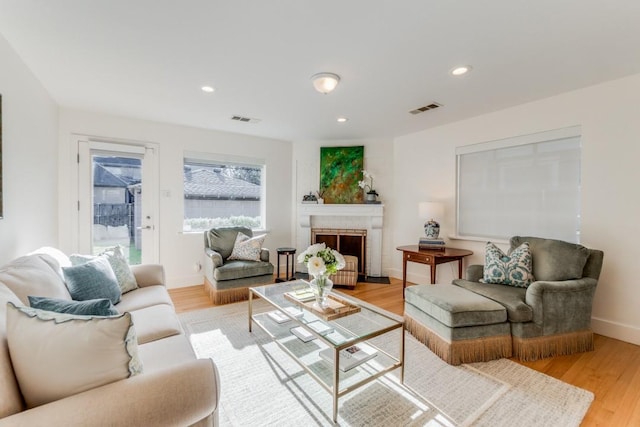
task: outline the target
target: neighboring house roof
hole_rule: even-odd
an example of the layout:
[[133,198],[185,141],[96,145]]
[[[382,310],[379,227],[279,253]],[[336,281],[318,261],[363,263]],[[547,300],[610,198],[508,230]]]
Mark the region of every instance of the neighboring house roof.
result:
[[130,183],[121,177],[116,176],[100,164],[96,163],[94,166],[94,187],[119,187],[126,188]]
[[136,158],[114,157],[94,157],[94,185],[100,187],[126,187],[133,184],[141,182],[141,160]]
[[184,175],[184,190],[185,198],[214,199],[222,199],[259,200],[261,191],[260,186],[241,179],[233,178],[215,170],[202,169],[190,170],[186,169]]

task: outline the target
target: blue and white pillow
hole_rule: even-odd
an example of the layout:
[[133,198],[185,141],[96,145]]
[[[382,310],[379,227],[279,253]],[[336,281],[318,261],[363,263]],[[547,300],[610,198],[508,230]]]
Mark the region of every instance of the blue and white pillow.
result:
[[529,243],[525,242],[512,251],[508,256],[491,242],[487,242],[483,278],[481,282],[486,283],[501,284],[526,288],[534,279],[532,272],[532,258]]

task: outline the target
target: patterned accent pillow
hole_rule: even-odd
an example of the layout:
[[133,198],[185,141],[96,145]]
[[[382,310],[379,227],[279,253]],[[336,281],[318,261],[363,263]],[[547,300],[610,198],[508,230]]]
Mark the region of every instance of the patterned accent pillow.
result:
[[118,316],[108,317],[81,316],[51,312],[8,303],[6,336],[14,371],[27,406],[31,408],[142,373],[143,369],[138,353],[138,344],[130,313],[125,313]]
[[138,288],[138,284],[126,258],[120,245],[107,249],[99,255],[106,256],[113,269],[122,292],[125,293]]
[[97,257],[83,264],[70,267],[63,267],[63,273],[65,278],[66,284],[72,299],[79,301],[94,299],[106,298],[110,300],[113,304],[117,304],[121,298],[121,291],[112,268],[108,261],[103,257]]
[[[117,245],[102,252],[99,256],[105,257],[109,262],[115,274],[122,293],[125,293],[138,288],[137,282],[132,272],[121,246]],[[96,256],[73,254],[69,257],[73,266],[80,265],[96,258]]]
[[240,260],[261,261],[260,256],[262,248],[266,235],[262,235],[251,238],[242,233],[238,233],[234,247],[232,252],[228,259],[231,260]]
[[83,301],[64,300],[55,298],[39,297],[29,296],[29,305],[33,308],[60,313],[65,313],[79,315],[102,316],[111,316],[120,314],[113,305],[109,299],[95,299]]
[[507,285],[526,288],[534,280],[532,272],[532,258],[529,243],[525,242],[512,251],[510,255],[508,256],[492,243],[487,241],[484,271],[483,278],[481,282]]

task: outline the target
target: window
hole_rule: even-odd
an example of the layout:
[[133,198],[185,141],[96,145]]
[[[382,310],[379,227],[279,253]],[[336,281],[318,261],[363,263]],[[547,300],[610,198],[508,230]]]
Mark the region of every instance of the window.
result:
[[257,160],[249,159],[231,161],[221,156],[220,160],[215,160],[206,155],[196,155],[184,158],[184,231],[201,231],[215,227],[234,226],[245,226],[252,229],[264,229],[264,164]]
[[514,235],[530,235],[579,242],[580,224],[580,127],[568,128],[457,148],[457,234],[462,237],[474,237],[506,239]]

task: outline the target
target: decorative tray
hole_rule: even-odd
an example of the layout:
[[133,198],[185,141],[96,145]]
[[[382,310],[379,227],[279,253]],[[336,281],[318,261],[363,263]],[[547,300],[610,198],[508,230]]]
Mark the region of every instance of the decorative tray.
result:
[[337,296],[331,294],[327,296],[327,302],[329,306],[323,310],[318,308],[314,307],[315,300],[309,301],[301,301],[285,292],[285,297],[289,300],[328,321],[333,320],[356,313],[361,311],[361,308]]

